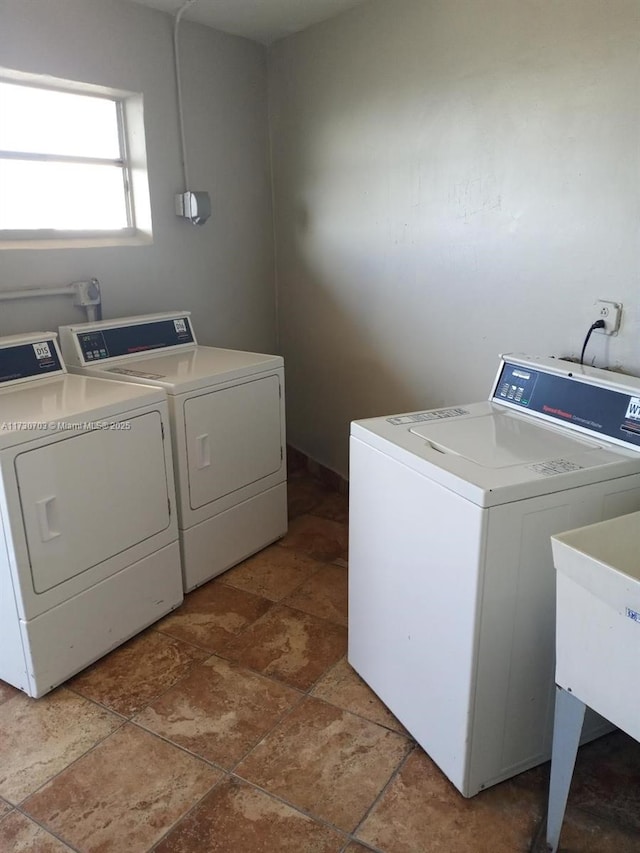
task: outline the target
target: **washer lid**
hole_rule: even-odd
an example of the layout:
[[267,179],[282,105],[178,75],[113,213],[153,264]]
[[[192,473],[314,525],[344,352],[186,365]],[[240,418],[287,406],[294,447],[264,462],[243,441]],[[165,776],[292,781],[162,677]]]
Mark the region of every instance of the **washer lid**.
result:
[[580,449],[590,449],[601,448],[602,444],[547,428],[505,412],[498,411],[468,419],[433,422],[410,428],[410,432],[426,440],[432,448],[441,452],[460,456],[486,468],[501,468],[557,459],[573,455]]
[[165,355],[149,355],[138,359],[106,363],[87,368],[94,375],[112,379],[148,383],[164,387],[169,395],[175,395],[275,369],[283,367],[283,359],[279,356],[200,346],[193,349]]
[[351,436],[482,507],[488,507],[634,474],[640,473],[640,453],[635,449],[620,447],[543,422],[488,402],[481,402],[448,409],[436,410],[351,422]]

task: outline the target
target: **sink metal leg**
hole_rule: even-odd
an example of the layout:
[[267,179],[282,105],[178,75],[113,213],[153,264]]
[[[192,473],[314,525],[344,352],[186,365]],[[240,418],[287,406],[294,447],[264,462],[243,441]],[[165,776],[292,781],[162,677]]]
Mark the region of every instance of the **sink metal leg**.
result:
[[585,704],[562,688],[556,687],[556,697],[550,784],[547,820],[547,846],[549,853],[556,853],[563,821],[586,709]]

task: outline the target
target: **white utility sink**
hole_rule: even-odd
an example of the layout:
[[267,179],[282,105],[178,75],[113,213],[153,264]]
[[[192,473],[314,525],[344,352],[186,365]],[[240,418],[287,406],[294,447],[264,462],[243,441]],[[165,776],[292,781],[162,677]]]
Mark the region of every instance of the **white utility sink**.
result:
[[590,707],[635,738],[640,741],[640,680],[638,676],[640,660],[640,511],[550,537],[557,573],[556,656],[556,700],[546,840],[549,853],[557,853],[565,810],[586,708]]
[[630,514],[563,533],[552,537],[552,547],[557,576],[556,683],[639,741],[640,739],[640,574],[640,511]]

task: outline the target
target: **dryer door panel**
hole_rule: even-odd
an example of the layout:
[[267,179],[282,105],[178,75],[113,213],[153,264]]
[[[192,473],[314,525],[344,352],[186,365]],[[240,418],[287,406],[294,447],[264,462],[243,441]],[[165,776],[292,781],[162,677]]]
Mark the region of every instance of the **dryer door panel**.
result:
[[149,412],[126,421],[130,429],[96,429],[17,455],[15,464],[31,568],[34,591],[41,594],[165,529],[170,521],[164,451],[159,412]]
[[188,399],[184,405],[190,500],[191,509],[196,509],[278,471],[282,465],[280,381],[276,374]]

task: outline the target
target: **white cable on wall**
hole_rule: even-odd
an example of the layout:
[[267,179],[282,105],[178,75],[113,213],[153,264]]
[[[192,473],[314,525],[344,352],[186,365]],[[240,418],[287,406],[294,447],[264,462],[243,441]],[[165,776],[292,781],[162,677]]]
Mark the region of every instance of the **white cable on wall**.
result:
[[177,96],[178,117],[180,134],[181,156],[184,186],[186,192],[189,188],[188,171],[185,139],[181,81],[179,50],[179,26],[181,18],[188,8],[194,4],[198,0],[186,0],[175,14],[173,33],[174,59]]

